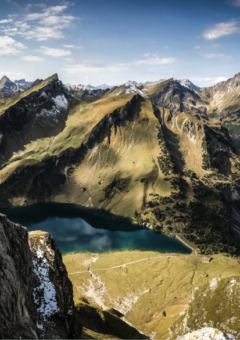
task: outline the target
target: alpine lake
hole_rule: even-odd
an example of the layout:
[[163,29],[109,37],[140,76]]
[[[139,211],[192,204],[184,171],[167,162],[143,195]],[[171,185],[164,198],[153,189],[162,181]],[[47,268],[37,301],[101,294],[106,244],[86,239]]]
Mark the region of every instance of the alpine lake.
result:
[[103,210],[88,208],[73,204],[59,203],[40,203],[32,205],[12,207],[1,211],[11,221],[25,226],[29,232],[39,230],[48,232],[54,239],[62,254],[73,253],[79,253],[92,252],[97,253],[132,250],[151,251],[157,251],[163,253],[169,253],[190,254],[191,250],[177,239],[166,235],[162,233],[158,234],[143,226],[135,224],[128,218],[118,216]]

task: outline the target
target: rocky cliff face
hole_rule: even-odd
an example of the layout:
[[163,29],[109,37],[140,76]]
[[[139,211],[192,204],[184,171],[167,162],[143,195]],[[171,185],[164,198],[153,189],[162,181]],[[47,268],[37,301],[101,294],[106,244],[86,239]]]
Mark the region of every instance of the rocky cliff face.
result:
[[33,301],[33,280],[32,276],[33,268],[31,253],[28,244],[28,234],[26,228],[23,227],[10,222],[5,216],[0,214],[0,300],[0,334],[1,338],[11,338],[15,339],[22,338],[38,338],[36,324],[34,319],[37,311]]
[[52,237],[46,232],[37,231],[29,234],[29,243],[32,257],[33,267],[33,271],[32,275],[33,279],[33,301],[37,309],[36,315],[35,319],[39,337],[42,338],[66,338],[74,336],[74,313],[73,292],[72,285],[70,281],[65,267],[63,263],[61,254]]
[[1,236],[0,241],[0,334],[2,338],[10,338],[14,339],[23,338],[67,338],[68,336],[75,337],[73,336],[82,330],[74,325],[74,309],[72,285],[69,279],[59,251],[54,241],[49,234],[40,232],[32,233],[29,238],[26,228],[10,222],[5,216],[0,214],[0,232]]

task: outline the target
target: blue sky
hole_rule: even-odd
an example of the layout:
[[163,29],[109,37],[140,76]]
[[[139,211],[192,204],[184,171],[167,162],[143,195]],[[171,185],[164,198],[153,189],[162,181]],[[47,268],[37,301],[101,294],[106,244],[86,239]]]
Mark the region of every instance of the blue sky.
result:
[[0,0],[0,77],[6,74],[12,80],[23,78],[34,80],[38,78],[45,78],[57,72],[61,80],[65,83],[98,85],[104,83],[111,85],[121,84],[129,80],[143,81],[163,79],[173,77],[178,79],[187,78],[202,87],[212,85],[221,80],[229,78],[240,71],[239,53],[240,49],[240,0],[170,0],[166,1],[158,0],[106,0],[102,1],[88,0],[63,1],[49,0],[32,1],[20,0]]

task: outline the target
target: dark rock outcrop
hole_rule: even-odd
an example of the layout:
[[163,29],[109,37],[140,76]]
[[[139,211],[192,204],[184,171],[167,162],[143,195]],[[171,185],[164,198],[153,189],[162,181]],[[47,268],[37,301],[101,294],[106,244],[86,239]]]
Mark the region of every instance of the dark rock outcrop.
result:
[[53,239],[48,233],[40,232],[32,232],[28,238],[27,229],[17,224],[11,223],[4,215],[0,214],[0,322],[0,334],[2,338],[9,338],[13,339],[24,338],[30,339],[47,338],[52,339],[80,337],[81,331],[81,326],[75,321],[75,317],[72,285],[70,281],[60,253]]
[[0,214],[0,335],[4,338],[10,338],[14,339],[23,338],[38,338],[36,325],[34,321],[34,317],[36,314],[36,307],[33,302],[33,280],[32,275],[33,269],[31,253],[28,244],[28,236],[27,229],[17,224],[11,223],[4,215]]
[[74,313],[73,290],[71,281],[69,279],[65,266],[62,261],[62,256],[54,240],[47,232],[36,231],[29,233],[29,244],[32,256],[33,264],[33,271],[32,275],[33,279],[33,301],[37,308],[37,314],[35,318],[39,336],[41,338],[68,338],[69,335],[74,336]]

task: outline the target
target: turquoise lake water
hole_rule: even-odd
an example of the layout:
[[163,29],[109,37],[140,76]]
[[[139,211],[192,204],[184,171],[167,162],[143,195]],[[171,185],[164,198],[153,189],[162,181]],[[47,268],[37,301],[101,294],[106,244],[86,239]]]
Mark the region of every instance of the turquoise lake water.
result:
[[1,211],[12,221],[27,227],[28,231],[40,230],[48,232],[51,234],[62,253],[77,252],[107,252],[123,250],[132,250],[153,251],[177,253],[187,254],[191,253],[191,250],[175,238],[171,238],[164,234],[156,234],[152,231],[142,226],[133,224],[131,220],[127,218],[117,216],[103,210],[82,207],[74,204],[50,203],[40,203],[28,206],[14,207]]

